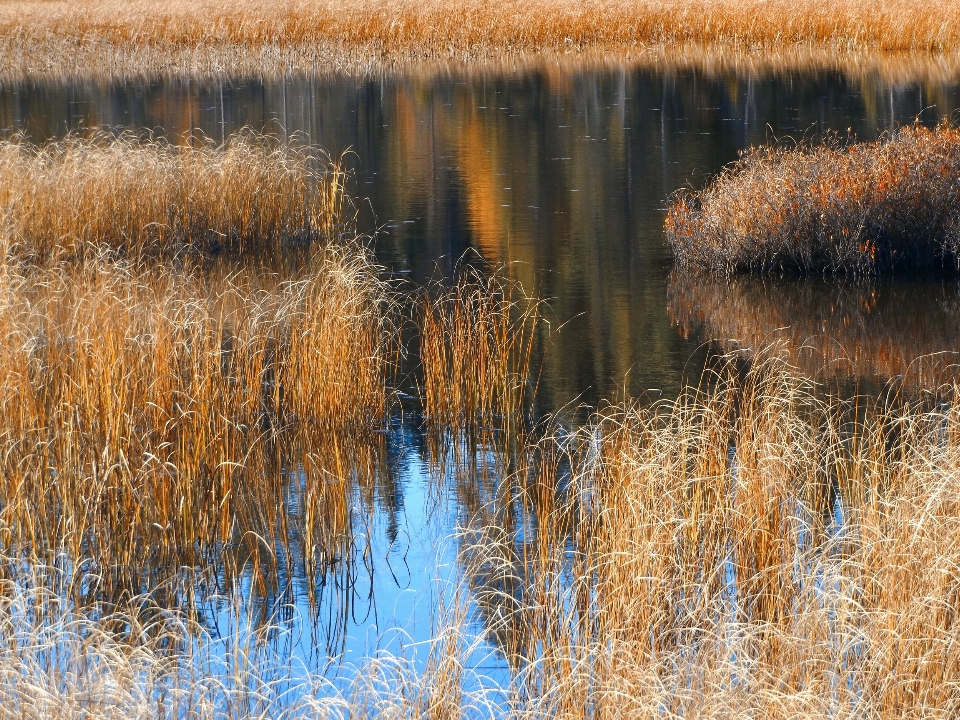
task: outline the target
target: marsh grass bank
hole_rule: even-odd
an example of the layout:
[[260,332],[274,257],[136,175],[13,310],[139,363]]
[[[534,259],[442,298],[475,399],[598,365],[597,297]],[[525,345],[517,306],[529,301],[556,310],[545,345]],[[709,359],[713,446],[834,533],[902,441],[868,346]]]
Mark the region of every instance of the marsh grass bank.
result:
[[681,191],[673,197],[665,220],[666,236],[680,271],[704,270],[721,275],[744,271],[755,272],[838,273],[864,274],[931,269],[957,270],[960,265],[960,130],[943,122],[931,130],[918,124],[902,127],[876,142],[856,143],[834,138],[818,145],[778,145],[749,149],[701,191]]
[[529,699],[544,715],[725,717],[753,713],[765,717],[947,717],[958,708],[958,667],[950,649],[960,629],[955,619],[957,584],[956,400],[949,388],[941,403],[899,403],[856,412],[853,405],[824,396],[779,361],[755,362],[744,374],[730,364],[700,390],[690,390],[676,401],[651,408],[628,406],[604,411],[581,432],[548,441],[533,462],[525,495],[532,518],[520,542],[504,535],[501,554],[495,544],[477,543],[473,548],[491,580],[475,592],[519,599],[504,631],[521,677],[531,679]]
[[346,174],[342,163],[305,144],[283,143],[267,136],[241,130],[221,146],[200,138],[187,138],[183,145],[131,134],[77,136],[36,145],[19,136],[0,142],[0,210],[7,247],[18,254],[49,263],[79,255],[103,245],[133,257],[149,254],[168,256],[189,248],[206,253],[223,250],[241,254],[257,251],[279,251],[284,245],[326,243],[350,235],[350,208],[343,188]]
[[736,56],[748,64],[759,55],[781,65],[820,64],[884,65],[888,57],[954,58],[960,53],[960,25],[951,1],[898,0],[879,10],[869,2],[714,1],[710,2],[623,0],[579,2],[563,0],[535,3],[471,0],[453,8],[439,0],[425,2],[350,0],[341,3],[307,0],[268,6],[245,0],[227,6],[213,1],[159,3],[140,0],[83,0],[69,3],[10,0],[0,5],[0,66],[7,77],[74,76],[127,77],[133,76],[242,74],[258,76],[296,72],[375,71],[433,60],[472,61],[531,55],[560,56],[570,53],[625,53],[657,62],[695,58],[698,65]]
[[[7,261],[0,274],[0,440],[3,480],[0,489],[0,539],[8,552],[45,563],[64,562],[78,571],[100,574],[92,598],[161,589],[189,594],[191,582],[250,562],[261,585],[281,571],[277,562],[304,564],[308,575],[323,571],[344,556],[351,537],[350,504],[356,490],[376,483],[382,447],[373,431],[384,425],[394,338],[390,322],[390,298],[368,256],[358,249],[328,249],[314,256],[296,279],[239,272],[211,276],[188,268],[152,263],[147,267],[107,256],[44,269]],[[190,582],[177,585],[184,570]]]
[[[395,296],[353,225],[340,165],[315,149],[243,131],[219,146],[193,137],[183,147],[134,135],[73,137],[36,146],[19,137],[0,142],[0,329],[0,440],[3,480],[0,489],[0,541],[12,564],[3,569],[13,578],[30,566],[57,566],[74,580],[72,602],[93,607],[148,593],[155,602],[197,613],[208,588],[244,577],[253,601],[269,609],[290,575],[324,578],[327,572],[348,572],[353,537],[352,506],[364,504],[383,475],[384,441],[378,434],[388,414],[397,345]],[[306,587],[312,603],[318,583]]]

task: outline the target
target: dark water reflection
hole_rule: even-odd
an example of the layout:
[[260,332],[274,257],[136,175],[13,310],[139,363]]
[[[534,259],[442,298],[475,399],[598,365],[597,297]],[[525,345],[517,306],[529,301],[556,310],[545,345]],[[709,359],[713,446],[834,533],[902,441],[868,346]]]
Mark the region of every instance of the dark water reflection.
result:
[[[449,270],[470,249],[551,303],[541,386],[543,410],[655,389],[669,396],[678,392],[686,377],[698,375],[706,340],[717,338],[755,345],[778,336],[813,369],[825,367],[878,382],[907,368],[916,355],[956,350],[960,323],[960,291],[955,280],[940,278],[871,285],[742,279],[730,283],[670,278],[671,259],[662,234],[664,207],[671,192],[688,183],[699,185],[747,146],[787,135],[798,137],[848,128],[868,139],[918,116],[929,125],[960,108],[960,84],[891,87],[880,80],[832,73],[747,76],[550,66],[539,70],[392,77],[377,80],[292,78],[279,83],[248,79],[217,83],[188,80],[125,84],[28,84],[0,87],[0,129],[21,130],[37,141],[85,128],[148,129],[178,141],[198,130],[218,141],[245,125],[282,136],[301,135],[335,153],[351,148],[361,228],[376,231],[380,262],[418,282]],[[316,631],[303,631],[298,652],[323,668],[327,652],[355,660],[377,648],[429,636],[439,593],[461,581],[458,542],[449,533],[486,509],[464,498],[497,495],[498,477],[437,479],[426,458],[423,436],[408,423],[399,423],[387,434],[385,473],[372,497],[356,503],[357,555],[342,581],[334,576],[320,584],[301,573],[288,578],[270,594],[283,602],[319,593]]]
[[931,387],[949,378],[951,369],[960,359],[960,287],[955,278],[925,279],[916,278],[863,282],[816,279],[779,279],[775,281],[736,277],[726,281],[674,277],[670,283],[668,309],[681,334],[701,334],[714,339],[726,350],[780,345],[789,351],[796,364],[809,375],[823,380],[834,378],[859,380],[877,387],[893,377],[903,378],[909,387]]
[[578,400],[593,404],[626,388],[635,393],[655,388],[674,395],[697,362],[689,362],[706,336],[677,329],[666,311],[670,256],[662,236],[663,209],[670,192],[688,183],[699,184],[737,156],[738,149],[788,135],[796,137],[849,128],[865,139],[917,117],[930,124],[960,108],[960,83],[892,87],[875,78],[828,73],[789,74],[760,77],[643,70],[550,66],[516,73],[498,71],[362,80],[347,78],[291,78],[282,82],[238,81],[212,84],[189,80],[120,85],[94,83],[7,86],[0,89],[0,127],[22,129],[37,141],[85,127],[147,128],[175,139],[199,130],[218,141],[244,125],[282,135],[300,134],[335,153],[351,147],[362,228],[382,230],[377,247],[382,262],[419,280],[445,270],[470,247],[552,303],[551,334],[542,383],[545,410]]

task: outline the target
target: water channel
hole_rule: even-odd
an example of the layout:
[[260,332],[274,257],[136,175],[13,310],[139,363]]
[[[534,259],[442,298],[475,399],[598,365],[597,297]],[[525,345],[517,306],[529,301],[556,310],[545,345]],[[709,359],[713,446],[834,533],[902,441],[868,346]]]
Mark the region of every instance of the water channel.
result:
[[[831,130],[868,140],[914,119],[930,125],[960,109],[960,77],[954,83],[893,85],[875,77],[849,77],[838,71],[752,75],[548,64],[516,70],[491,68],[369,78],[300,76],[268,81],[251,78],[216,81],[181,79],[144,82],[27,83],[0,87],[0,130],[24,132],[34,142],[92,128],[148,130],[177,142],[196,132],[220,142],[242,127],[309,141],[337,154],[347,150],[361,231],[374,234],[378,259],[391,273],[417,283],[449,273],[458,260],[471,251],[549,303],[541,341],[543,366],[538,402],[544,412],[623,396],[670,397],[697,376],[710,341],[749,346],[780,334],[801,364],[876,383],[907,371],[916,356],[955,350],[960,329],[960,286],[954,276],[854,283],[824,279],[737,280],[729,283],[690,283],[673,276],[661,225],[670,193],[685,185],[700,186],[747,146],[785,138],[816,138]],[[380,648],[396,649],[429,636],[441,596],[460,585],[457,530],[466,515],[454,491],[439,500],[420,432],[409,420],[398,420],[385,438],[388,472],[369,515],[363,517],[363,569],[348,584],[321,597],[316,634],[305,624],[291,631],[290,645],[309,667],[327,668],[330,655],[354,662]],[[477,666],[499,668],[496,642],[491,639]],[[290,592],[295,608],[311,579],[293,577]],[[475,625],[482,634],[482,612],[476,611]]]

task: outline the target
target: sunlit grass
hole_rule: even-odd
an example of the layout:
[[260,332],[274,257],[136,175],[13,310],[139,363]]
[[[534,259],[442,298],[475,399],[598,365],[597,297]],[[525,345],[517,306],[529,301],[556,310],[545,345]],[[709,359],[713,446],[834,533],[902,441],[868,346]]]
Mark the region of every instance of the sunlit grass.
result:
[[[251,260],[265,226],[272,244],[301,246],[303,195],[276,197],[292,151],[234,140],[222,148],[175,149],[123,139],[115,144],[74,140],[40,149],[4,145],[33,202],[8,202],[0,284],[0,715],[14,717],[569,717],[952,718],[960,711],[960,485],[960,401],[952,385],[913,401],[836,400],[779,359],[727,358],[674,401],[601,407],[586,424],[547,417],[534,433],[527,412],[537,384],[532,339],[539,307],[503,281],[463,267],[454,281],[399,299],[362,243],[342,240],[307,248],[306,260],[281,277]],[[351,564],[370,556],[353,523],[383,468],[391,379],[402,357],[398,317],[415,317],[424,430],[510,458],[481,481],[466,472],[456,488],[480,500],[460,503],[460,563],[465,580],[436,617],[422,663],[386,653],[369,659],[336,682],[272,658],[270,641],[290,626],[255,605],[298,575],[315,594],[320,575],[333,572],[346,609],[356,576]],[[136,177],[170,167],[168,187],[187,183],[195,160],[208,191],[141,200]],[[483,639],[496,647],[512,675],[497,688],[478,688],[473,654]],[[886,144],[865,146],[863,163],[897,143],[948,142],[956,132],[944,127],[934,132],[911,127]],[[342,219],[338,189],[319,211],[310,239],[337,240]],[[217,638],[205,630],[203,604],[216,598],[232,611],[233,632]],[[268,212],[256,203],[261,187],[244,185],[242,167],[260,162]],[[179,214],[194,207],[173,235],[159,235],[150,217]],[[807,153],[842,166],[845,148]],[[67,211],[63,198],[73,186],[88,187]],[[238,169],[222,176],[215,171],[231,152]],[[100,173],[61,159],[75,152]]]
[[47,262],[82,254],[87,245],[107,246],[130,255],[174,253],[186,248],[240,252],[276,251],[286,245],[333,241],[349,227],[350,215],[344,192],[345,172],[340,162],[307,145],[281,144],[269,137],[241,131],[220,147],[195,137],[182,146],[129,134],[80,136],[35,145],[19,137],[0,143],[0,210],[11,251]]
[[535,300],[524,295],[521,288],[512,286],[495,275],[488,277],[471,268],[461,267],[449,288],[438,283],[426,290],[417,309],[422,380],[423,411],[434,432],[464,433],[468,435],[498,432],[510,434],[519,432],[527,420],[537,378],[531,376],[536,368],[532,358],[534,334],[539,318],[539,306]]
[[600,52],[629,53],[658,62],[706,53],[705,57],[737,56],[746,61],[761,55],[790,66],[812,59],[824,67],[837,58],[858,63],[864,55],[878,61],[893,55],[939,57],[960,51],[960,28],[953,3],[946,0],[896,0],[880,8],[865,0],[846,2],[715,0],[710,2],[633,0],[551,0],[546,3],[471,1],[453,7],[440,0],[348,0],[336,4],[318,0],[301,0],[272,5],[243,0],[227,5],[211,0],[160,3],[144,0],[81,0],[77,2],[8,1],[0,5],[0,57],[7,76],[151,76],[171,74],[276,74],[347,69],[367,71],[432,59],[455,60],[495,59],[533,53],[559,54]]
[[960,130],[944,122],[931,130],[917,124],[904,127],[875,142],[847,144],[837,141],[820,145],[780,145],[750,149],[701,191],[682,191],[673,198],[666,220],[666,235],[680,270],[703,270],[726,275],[738,271],[822,273],[843,272],[862,274],[887,271],[960,267]]
[[952,650],[960,634],[956,620],[958,567],[957,406],[953,389],[942,405],[905,404],[864,408],[825,397],[777,360],[756,363],[744,376],[734,363],[675,401],[650,408],[628,405],[604,411],[579,432],[562,431],[540,443],[509,504],[489,516],[517,518],[515,524],[478,526],[467,533],[468,577],[490,629],[517,674],[518,706],[538,716],[587,717],[727,717],[746,714],[762,717],[949,717],[958,710],[960,667]]
[[[0,419],[0,540],[7,552],[48,563],[63,556],[72,567],[98,570],[102,581],[96,592],[143,592],[174,579],[183,568],[202,577],[223,571],[234,557],[274,573],[281,554],[311,574],[344,560],[351,537],[350,509],[357,485],[376,479],[380,441],[370,434],[385,423],[394,335],[389,317],[392,300],[364,249],[351,247],[318,251],[296,277],[283,280],[254,272],[206,273],[180,265],[135,263],[102,256],[45,269],[5,260],[0,277]],[[290,555],[295,538],[301,558]]]
[[[263,715],[469,717],[676,717],[857,718],[953,717],[960,708],[957,617],[960,520],[958,413],[954,390],[946,389],[939,405],[908,404],[862,409],[824,397],[780,362],[764,360],[742,374],[736,365],[724,366],[699,389],[652,408],[628,405],[607,409],[581,430],[560,431],[530,447],[528,462],[480,526],[467,519],[463,534],[467,593],[481,608],[486,636],[500,645],[516,680],[495,690],[476,688],[469,654],[477,647],[466,606],[450,615],[438,615],[426,663],[409,664],[401,657],[382,654],[338,686],[309,674],[282,696],[275,691],[276,667],[229,654],[204,655],[204,649],[169,653],[132,617],[125,636],[104,632],[111,624],[52,604],[50,613],[30,619],[30,591],[8,584],[0,632],[5,648],[15,640],[21,653],[0,656],[4,704],[31,718],[55,704],[96,717],[135,713],[184,711],[198,717],[251,717]],[[170,621],[166,637],[182,643],[188,629]]]

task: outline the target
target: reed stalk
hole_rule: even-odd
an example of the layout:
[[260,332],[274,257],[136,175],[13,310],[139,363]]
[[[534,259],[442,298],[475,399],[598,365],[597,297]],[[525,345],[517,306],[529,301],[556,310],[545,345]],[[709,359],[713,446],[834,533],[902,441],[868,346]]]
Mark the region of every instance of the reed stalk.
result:
[[458,439],[465,436],[493,438],[498,432],[508,443],[523,442],[523,429],[530,425],[529,410],[535,392],[536,378],[532,376],[534,338],[540,311],[538,303],[495,275],[488,277],[471,268],[461,267],[450,286],[436,285],[425,292],[418,303],[417,318],[422,379],[422,404],[429,431],[435,435],[447,433]]
[[956,540],[956,396],[941,404],[897,403],[858,412],[845,402],[825,397],[779,361],[757,361],[745,375],[731,365],[700,389],[652,408],[628,405],[606,410],[580,432],[565,431],[544,439],[514,487],[515,512],[492,511],[465,535],[467,574],[489,627],[516,672],[519,716],[716,717],[747,713],[765,717],[949,717],[960,708],[960,670],[951,649],[957,641]]
[[[142,265],[105,256],[44,269],[7,260],[0,275],[0,443],[3,467],[0,488],[0,540],[8,553],[51,564],[64,553],[70,567],[96,568],[103,578],[98,593],[146,592],[174,579],[184,567],[202,577],[234,559],[276,578],[279,562],[304,563],[309,578],[346,559],[351,541],[351,511],[357,486],[369,485],[381,468],[382,442],[371,432],[382,426],[387,410],[387,378],[394,339],[390,316],[392,300],[368,254],[360,248],[329,248],[317,252],[297,278],[282,281],[255,273],[206,274],[182,265]],[[295,540],[303,547],[296,558],[289,547]]]

